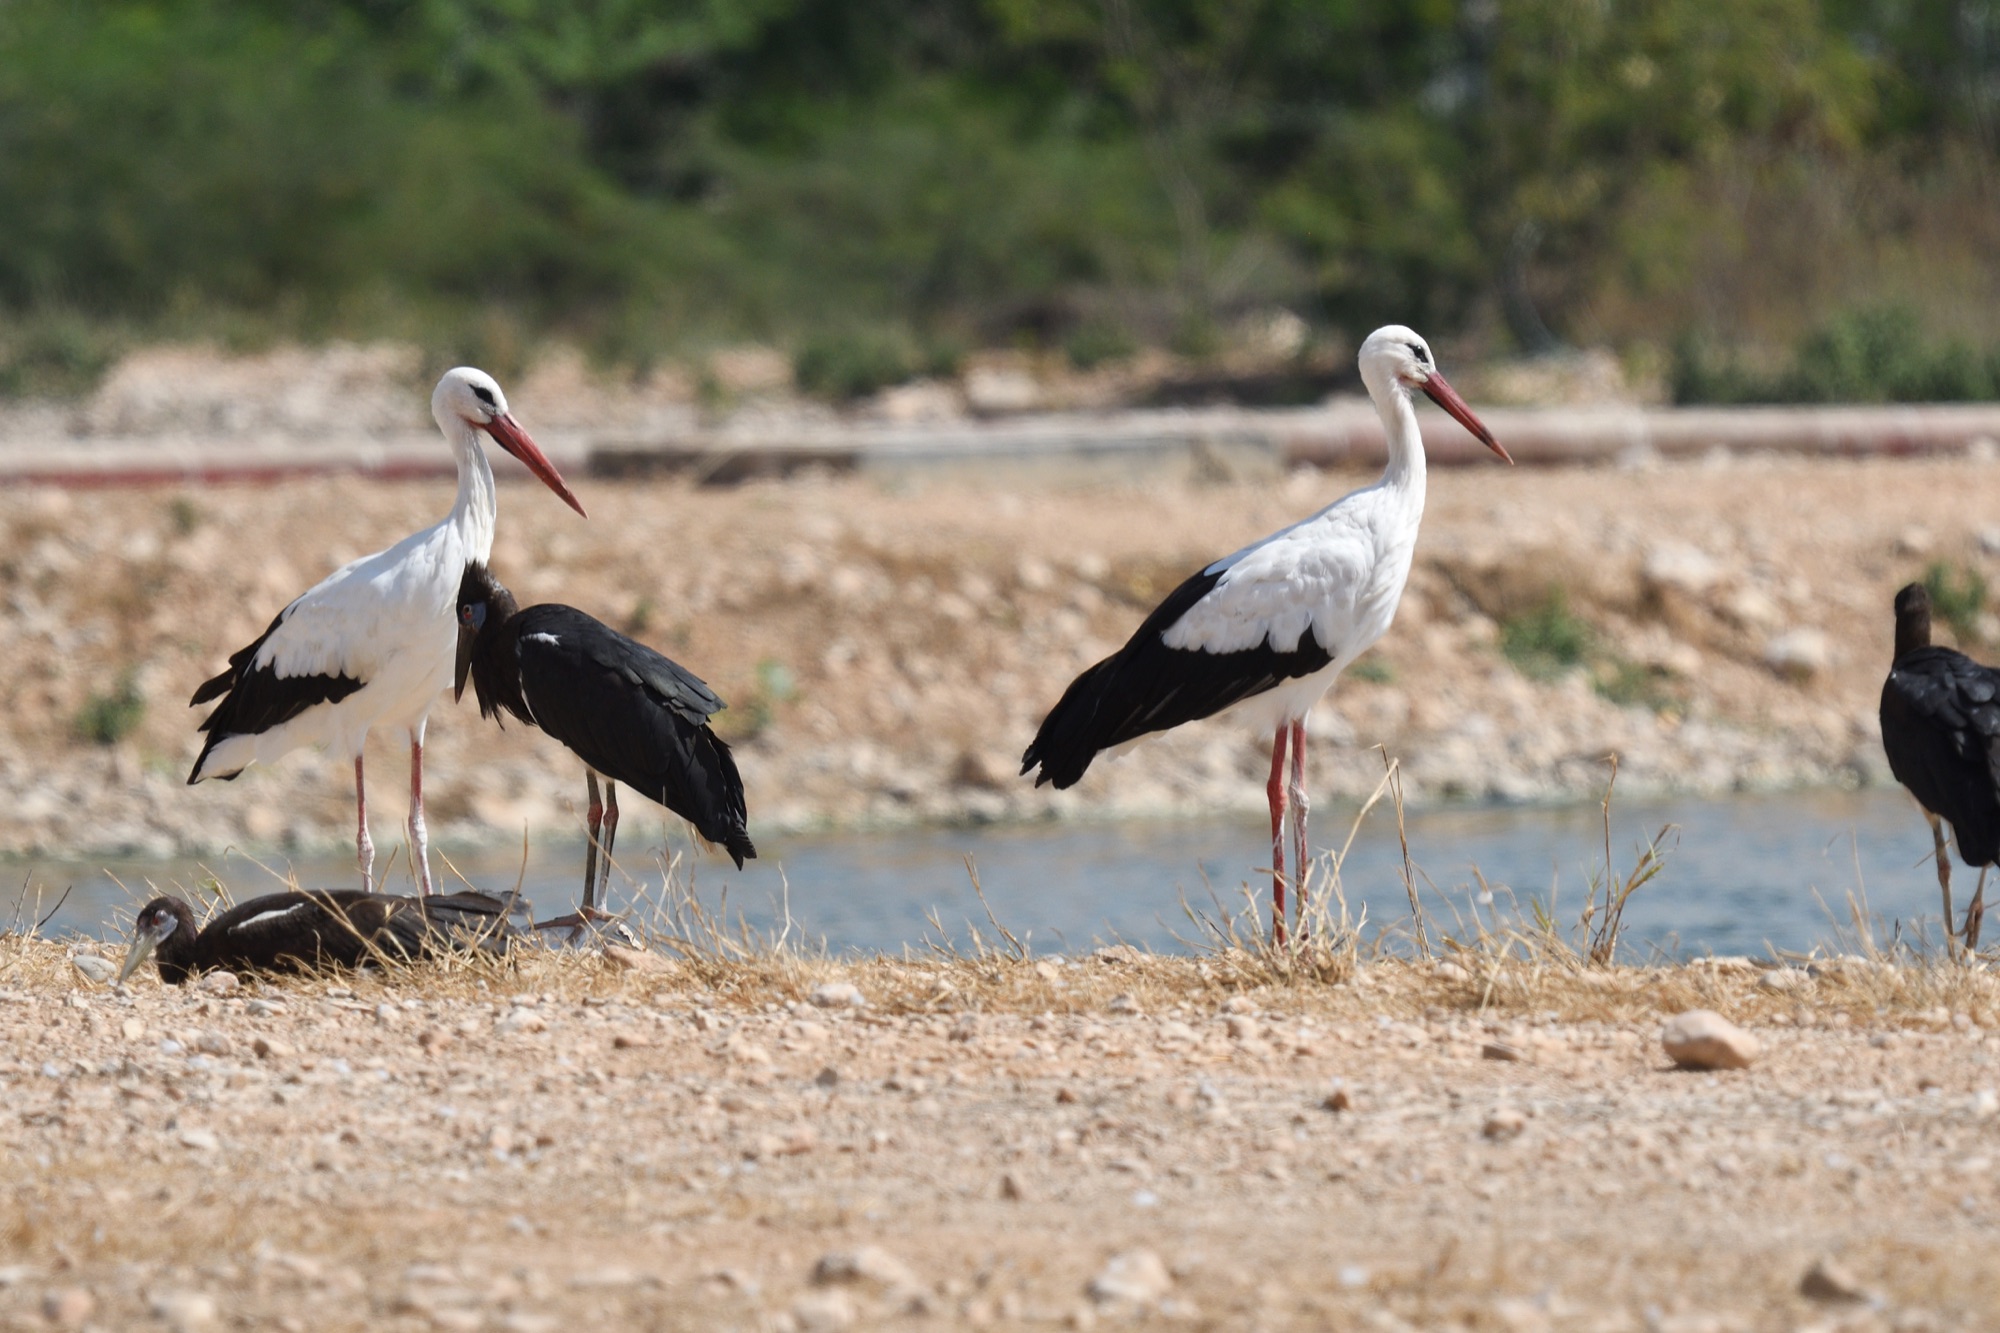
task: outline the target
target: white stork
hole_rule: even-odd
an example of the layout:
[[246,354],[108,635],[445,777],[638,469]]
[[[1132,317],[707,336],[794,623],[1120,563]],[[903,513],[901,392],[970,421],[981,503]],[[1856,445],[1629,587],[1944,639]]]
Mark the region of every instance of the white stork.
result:
[[1372,332],[1359,350],[1359,371],[1385,427],[1388,461],[1380,481],[1208,566],[1184,582],[1157,607],[1121,649],[1079,675],[1048,715],[1023,757],[1022,774],[1039,769],[1035,784],[1074,785],[1100,751],[1118,751],[1149,734],[1232,709],[1273,731],[1268,793],[1272,829],[1274,937],[1286,939],[1286,818],[1290,811],[1301,934],[1305,923],[1304,883],[1307,863],[1304,719],[1342,672],[1388,630],[1407,580],[1425,500],[1426,464],[1412,393],[1422,391],[1505,461],[1512,459],[1438,371],[1426,342],[1408,328],[1391,325]]
[[363,756],[366,737],[377,726],[406,732],[410,742],[411,800],[407,831],[422,892],[432,892],[422,794],[422,751],[427,715],[435,701],[452,686],[457,637],[456,597],[466,566],[490,557],[497,513],[494,476],[479,437],[484,431],[581,515],[585,512],[554,467],[511,414],[499,385],[483,371],[461,366],[445,373],[432,393],[432,413],[456,456],[458,482],[456,502],[446,519],[382,551],[349,563],[286,606],[256,640],[231,656],[228,668],[195,691],[191,707],[222,697],[200,727],[208,736],[187,782],[233,778],[252,762],[268,762],[304,744],[319,744],[353,760],[357,806],[357,850],[363,888],[372,887],[373,846],[367,823]]

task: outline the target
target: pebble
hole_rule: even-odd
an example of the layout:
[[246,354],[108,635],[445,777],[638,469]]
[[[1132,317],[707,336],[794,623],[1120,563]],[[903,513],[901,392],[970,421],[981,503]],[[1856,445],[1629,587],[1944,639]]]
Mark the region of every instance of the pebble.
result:
[[180,1130],[178,1134],[178,1142],[183,1146],[195,1151],[208,1152],[218,1151],[221,1146],[219,1138],[212,1130],[202,1127],[188,1127]]
[[1666,1054],[1678,1067],[1695,1070],[1740,1069],[1749,1067],[1760,1055],[1760,1044],[1754,1036],[1742,1030],[1712,1010],[1694,1010],[1681,1013],[1668,1020],[1662,1032],[1662,1044]]
[[1496,1141],[1507,1141],[1519,1136],[1526,1128],[1526,1116],[1518,1110],[1510,1107],[1498,1107],[1488,1113],[1482,1125],[1482,1133],[1486,1138]]
[[841,1081],[841,1075],[838,1069],[830,1065],[821,1069],[813,1080],[815,1085],[821,1088],[828,1089],[836,1087]]
[[203,1053],[220,1057],[232,1055],[234,1048],[233,1043],[227,1035],[214,1029],[205,1029],[198,1034],[195,1044],[197,1050]]
[[146,1028],[144,1022],[136,1018],[127,1018],[121,1025],[121,1035],[127,1042],[134,1042],[142,1040],[146,1034]]
[[1758,980],[1759,988],[1770,991],[1784,993],[1802,989],[1810,983],[1811,976],[1801,968],[1781,967],[1764,970]]
[[50,1291],[44,1295],[42,1306],[43,1317],[50,1323],[62,1327],[78,1327],[86,1323],[96,1311],[98,1301],[88,1289],[80,1287],[68,1287]]
[[1002,1173],[998,1187],[998,1194],[1001,1199],[1014,1202],[1026,1201],[1029,1197],[1029,1192],[1022,1178],[1014,1172]]
[[642,1032],[628,1031],[615,1034],[612,1042],[614,1049],[641,1049],[651,1047],[653,1043],[651,1037]]
[[636,948],[616,943],[606,943],[602,951],[604,959],[615,967],[623,971],[634,973],[654,974],[668,971],[670,966],[667,960],[650,950]]
[[739,1036],[730,1038],[724,1047],[724,1056],[733,1063],[755,1065],[770,1064],[771,1057],[767,1049],[761,1045]]
[[852,1327],[859,1318],[859,1312],[851,1296],[841,1289],[803,1293],[792,1304],[790,1313],[800,1333],[830,1333]]
[[547,1022],[536,1010],[516,1007],[495,1022],[495,1030],[504,1035],[544,1032],[547,1028]]
[[903,1261],[880,1246],[871,1244],[849,1251],[832,1251],[821,1256],[814,1265],[810,1279],[815,1285],[868,1284],[887,1290],[906,1291],[918,1289],[921,1285],[913,1269]]
[[1520,1048],[1508,1042],[1495,1040],[1484,1043],[1481,1051],[1482,1059],[1506,1062],[1526,1062],[1528,1058],[1526,1053]]
[[90,981],[97,984],[107,984],[115,979],[117,972],[117,966],[108,960],[94,955],[80,955],[73,957],[72,962],[77,971]]
[[152,1314],[166,1323],[178,1333],[188,1333],[214,1325],[219,1317],[219,1308],[214,1298],[203,1293],[189,1292],[167,1292],[152,1297],[149,1303]]
[[1984,1088],[1975,1092],[1971,1097],[1968,1108],[1975,1119],[1989,1119],[2000,1114],[2000,1092],[1992,1088]]
[[842,981],[820,983],[810,992],[809,1000],[812,1005],[821,1008],[862,1008],[867,1006],[866,998],[857,986],[850,982]]
[[1157,1253],[1145,1248],[1114,1255],[1090,1281],[1085,1290],[1091,1299],[1101,1304],[1124,1302],[1141,1305],[1154,1303],[1169,1292],[1173,1285],[1172,1275]]
[[1798,1290],[1804,1297],[1823,1302],[1866,1302],[1872,1299],[1871,1293],[1856,1279],[1852,1273],[1829,1255],[1817,1260],[1808,1270],[1800,1282]]
[[1230,1038],[1239,1042],[1250,1042],[1258,1040],[1261,1034],[1261,1026],[1255,1018],[1245,1014],[1230,1014],[1225,1021]]
[[235,973],[224,970],[218,970],[205,974],[197,984],[197,988],[204,993],[216,996],[225,996],[234,994],[240,990],[241,986],[240,980]]
[[288,1057],[293,1054],[293,1048],[281,1039],[259,1036],[252,1041],[251,1048],[253,1053],[261,1059],[271,1060]]
[[1351,1093],[1345,1086],[1337,1086],[1326,1095],[1321,1103],[1322,1109],[1332,1112],[1343,1112],[1352,1110],[1354,1105]]
[[1812,628],[1798,628],[1778,635],[1770,640],[1764,651],[1764,662],[1777,674],[1791,680],[1803,682],[1825,672],[1832,664],[1833,657],[1831,643],[1825,632]]

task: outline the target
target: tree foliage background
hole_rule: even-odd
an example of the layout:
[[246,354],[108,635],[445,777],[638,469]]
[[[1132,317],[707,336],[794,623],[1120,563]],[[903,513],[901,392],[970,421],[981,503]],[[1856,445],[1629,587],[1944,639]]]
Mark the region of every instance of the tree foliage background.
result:
[[561,334],[627,362],[729,338],[869,337],[932,350],[975,345],[1158,342],[1198,351],[1244,312],[1286,307],[1335,340],[1393,319],[1504,351],[1593,341],[1696,363],[1689,339],[1755,360],[1858,308],[1917,309],[1931,337],[2000,338],[2000,0],[657,0],[11,0],[0,8],[0,308],[17,341],[35,330],[57,360],[90,329],[245,337],[389,334],[496,356],[534,334]]

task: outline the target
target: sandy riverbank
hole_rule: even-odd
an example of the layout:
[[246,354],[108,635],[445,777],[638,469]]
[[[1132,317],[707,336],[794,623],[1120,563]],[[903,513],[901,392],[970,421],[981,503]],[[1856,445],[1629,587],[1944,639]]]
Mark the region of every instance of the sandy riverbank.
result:
[[[1277,482],[1019,488],[812,478],[710,491],[672,482],[579,482],[593,518],[581,521],[537,489],[506,490],[495,566],[526,600],[566,600],[641,635],[704,674],[735,707],[725,716],[749,784],[753,829],[1258,808],[1267,741],[1222,722],[1196,725],[1096,770],[1072,793],[1038,792],[1012,776],[1022,746],[1071,675],[1116,645],[1181,575],[1328,501],[1363,478],[1305,472]],[[2000,470],[1976,461],[1754,461],[1636,471],[1466,469],[1435,473],[1418,563],[1397,625],[1315,717],[1312,783],[1324,814],[1372,789],[1383,769],[1378,744],[1401,759],[1411,799],[1596,797],[1615,750],[1625,792],[1706,792],[1883,780],[1873,714],[1888,650],[1891,591],[1937,558],[2000,578]],[[338,844],[350,836],[351,786],[339,766],[303,753],[230,784],[183,785],[199,718],[182,701],[292,595],[335,566],[436,518],[450,498],[440,484],[331,477],[255,487],[0,493],[0,564],[8,573],[0,639],[0,850],[39,856]],[[569,756],[544,739],[445,704],[433,718],[428,778],[434,836],[445,843],[568,826],[583,785]],[[1591,665],[1546,679],[1524,677],[1500,652],[1504,624],[1544,603],[1553,588],[1589,629]],[[128,734],[111,746],[78,738],[78,715],[126,683],[142,707]],[[401,822],[399,747],[372,751],[378,842]]]
[[[1093,1327],[1145,1320],[1201,1329],[1979,1330],[2000,1305],[1999,993],[1989,972],[1831,964],[1766,983],[1748,964],[1586,973],[1517,967],[1505,980],[1378,962],[1338,981],[1288,982],[1245,957],[811,962],[769,958],[624,970],[604,960],[532,955],[515,969],[174,992],[145,976],[123,995],[84,983],[55,944],[1,940],[0,1322],[108,1327],[382,1329]],[[1749,1071],[1671,1073],[1657,1043],[1663,1017],[1698,1004],[1722,1009],[1758,1035],[1766,1054]],[[1806,1272],[1827,1255],[1855,1301],[1801,1296]],[[817,987],[846,982],[865,1005],[814,1005]]]

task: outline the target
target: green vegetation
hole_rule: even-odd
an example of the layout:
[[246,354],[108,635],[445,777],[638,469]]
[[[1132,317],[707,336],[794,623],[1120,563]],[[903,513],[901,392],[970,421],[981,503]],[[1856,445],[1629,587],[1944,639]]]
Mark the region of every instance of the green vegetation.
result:
[[1625,659],[1612,650],[1589,623],[1571,611],[1565,591],[1553,586],[1541,602],[1500,622],[1500,644],[1503,655],[1524,677],[1548,682],[1576,670],[1586,670],[1595,692],[1620,707],[1642,706],[1656,713],[1676,710],[1683,703],[1668,671]]
[[1929,565],[1923,581],[1929,593],[1934,614],[1949,626],[1960,643],[1969,645],[1979,642],[1978,622],[1987,605],[1987,585],[1982,573],[1969,566],[1951,567],[1940,561]]
[[[199,335],[242,345],[289,337],[396,336],[506,372],[552,334],[632,365],[747,336],[781,343],[815,390],[847,397],[953,361],[928,349],[1030,345],[1090,368],[1150,344],[1201,357],[1224,351],[1243,317],[1281,307],[1346,339],[1389,318],[1527,351],[1565,340],[1665,347],[1691,329],[1676,384],[1684,396],[1744,396],[1758,348],[1797,346],[1787,393],[1950,396],[1992,392],[2000,321],[1984,278],[1999,233],[1991,127],[1996,70],[1996,0],[1929,6],[1822,0],[1346,4],[1323,0],[959,0],[788,0],[640,5],[548,0],[104,0],[17,0],[0,7],[0,394],[77,392],[132,338]],[[1882,349],[1875,308],[1924,308],[1941,340]]]
[[1393,667],[1385,661],[1371,656],[1355,663],[1346,673],[1352,678],[1366,683],[1385,684],[1393,683],[1395,676]]
[[1978,401],[2000,397],[2000,343],[1982,351],[1959,339],[1928,338],[1917,315],[1905,306],[1882,306],[1844,312],[1799,340],[1788,368],[1764,374],[1686,334],[1676,345],[1672,388],[1677,402],[1745,403],[1912,402]]
[[721,713],[715,716],[712,724],[717,733],[731,743],[747,742],[764,732],[775,719],[778,708],[798,698],[796,679],[790,668],[776,659],[766,658],[757,662],[755,684]]
[[1551,589],[1543,601],[1531,609],[1501,621],[1500,639],[1503,655],[1523,675],[1535,680],[1550,680],[1582,665],[1596,638],[1589,625],[1570,611],[1566,594],[1560,587]]
[[123,673],[110,692],[93,693],[79,712],[74,723],[76,732],[81,738],[100,745],[113,745],[134,732],[143,720],[145,704],[132,671]]

